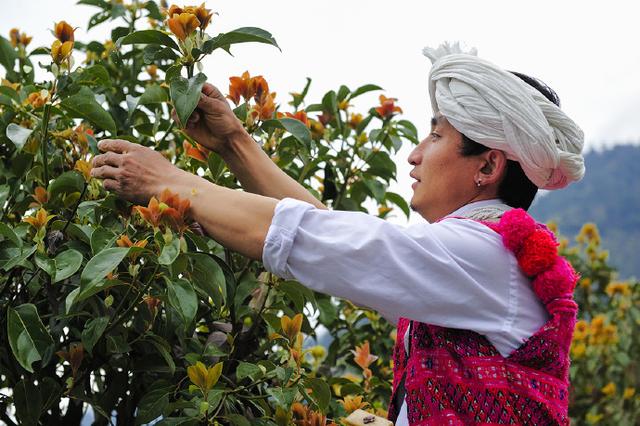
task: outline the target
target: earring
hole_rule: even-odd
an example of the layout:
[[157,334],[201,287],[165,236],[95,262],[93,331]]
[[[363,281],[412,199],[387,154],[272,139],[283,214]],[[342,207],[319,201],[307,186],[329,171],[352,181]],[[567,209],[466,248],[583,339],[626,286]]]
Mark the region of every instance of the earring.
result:
[[481,180],[478,180],[476,183],[477,187],[480,187],[481,185]]

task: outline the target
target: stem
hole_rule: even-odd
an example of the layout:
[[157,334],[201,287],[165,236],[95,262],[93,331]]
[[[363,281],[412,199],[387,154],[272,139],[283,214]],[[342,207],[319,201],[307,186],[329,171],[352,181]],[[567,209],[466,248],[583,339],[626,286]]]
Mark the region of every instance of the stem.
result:
[[41,150],[43,162],[44,174],[44,186],[47,187],[49,182],[48,166],[47,149],[47,144],[48,128],[50,116],[51,104],[47,103],[44,107],[44,112],[42,120],[42,127]]
[[189,79],[193,77],[194,68],[194,64],[189,64],[185,67],[187,67],[187,74]]
[[77,211],[79,205],[86,191],[88,185],[86,181],[83,188],[83,189],[77,202],[71,215],[67,221],[61,232],[64,234],[68,226],[75,215]]

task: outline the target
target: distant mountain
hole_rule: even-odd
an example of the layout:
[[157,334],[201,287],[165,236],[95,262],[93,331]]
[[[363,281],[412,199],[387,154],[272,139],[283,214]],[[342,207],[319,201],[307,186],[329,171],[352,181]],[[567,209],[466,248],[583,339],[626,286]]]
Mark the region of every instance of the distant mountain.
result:
[[582,180],[558,191],[551,191],[543,195],[539,195],[529,211],[537,220],[545,222],[553,220],[558,223],[560,233],[571,239],[575,237],[584,223],[593,222],[597,224],[602,238],[602,246],[610,252],[610,264],[619,270],[621,278],[640,277],[640,145],[621,145],[602,151],[591,151],[585,156],[586,174]]

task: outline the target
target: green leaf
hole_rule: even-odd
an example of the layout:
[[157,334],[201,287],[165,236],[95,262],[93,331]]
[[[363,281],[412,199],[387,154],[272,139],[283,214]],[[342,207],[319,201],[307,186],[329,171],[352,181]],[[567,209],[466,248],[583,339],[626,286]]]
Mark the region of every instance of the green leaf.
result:
[[[3,222],[0,222],[0,234],[9,240],[15,245],[18,247],[22,247],[23,243],[22,241],[15,233],[10,227]],[[0,205],[1,207],[4,203],[3,201]]]
[[170,305],[182,316],[185,326],[192,322],[197,312],[198,304],[198,299],[192,285],[188,280],[180,279],[173,282],[167,280],[167,293]]
[[240,362],[236,370],[236,375],[238,382],[244,378],[248,377],[252,379],[252,380],[256,380],[262,376],[263,372],[261,368],[257,365],[245,362]]
[[16,147],[18,150],[22,150],[29,137],[33,131],[33,129],[28,129],[20,126],[14,123],[10,123],[6,128],[6,135]]
[[368,84],[363,86],[362,86],[352,92],[348,99],[350,100],[365,93],[372,91],[380,90],[384,90],[381,87],[373,84]]
[[203,52],[208,54],[219,48],[224,48],[228,53],[231,45],[236,44],[250,42],[255,42],[269,44],[274,46],[281,50],[276,41],[270,33],[259,28],[251,27],[242,27],[227,33],[221,33],[204,43],[202,50]]
[[165,380],[158,380],[151,385],[148,393],[144,395],[138,404],[138,410],[136,418],[136,425],[139,425],[151,422],[161,416],[169,403],[169,395],[172,394],[174,390],[174,386],[169,383]]
[[94,93],[88,87],[82,87],[78,93],[63,100],[60,105],[67,111],[75,117],[86,119],[96,126],[106,130],[115,135],[117,131],[115,122],[109,113],[96,101]]
[[24,304],[14,308],[8,307],[7,316],[8,338],[13,354],[23,368],[33,373],[32,364],[42,359],[47,348],[54,343],[53,339],[45,328],[39,316],[35,305],[31,304]]
[[221,156],[214,152],[210,152],[208,159],[208,164],[211,175],[214,182],[218,182],[217,181],[223,172],[225,168],[225,162]]
[[109,317],[99,317],[91,320],[87,323],[82,333],[81,339],[85,350],[86,350],[91,354],[93,349],[95,345],[102,335],[106,329],[109,322]]
[[125,257],[129,251],[129,248],[114,247],[105,249],[89,260],[81,275],[81,284],[80,286],[81,292],[86,291],[97,284],[106,277],[107,274],[115,269]]
[[83,190],[85,182],[83,176],[79,172],[71,170],[64,173],[57,177],[54,181],[49,184],[48,189],[51,200],[55,199],[59,194],[69,194],[75,192],[80,192]]
[[164,246],[160,255],[158,258],[158,263],[162,265],[170,265],[173,263],[180,253],[180,239],[174,236],[171,242]]
[[191,258],[193,271],[191,275],[194,284],[205,292],[208,296],[212,298],[216,306],[221,306],[226,296],[226,285],[224,273],[218,263],[207,254],[201,253],[190,253],[187,255]]
[[319,378],[311,378],[307,377],[304,382],[306,387],[312,389],[311,397],[322,412],[325,412],[328,407],[331,397],[331,392],[328,384],[325,379]]
[[142,30],[130,34],[117,40],[116,45],[141,44],[156,44],[169,47],[177,51],[181,51],[179,47],[171,37],[165,33],[155,30]]
[[168,365],[170,374],[173,375],[175,372],[175,364],[172,357],[171,352],[171,348],[168,342],[164,339],[159,336],[151,334],[146,335],[144,340],[150,342],[156,349]]
[[35,261],[36,265],[47,273],[51,277],[55,277],[55,260],[49,258],[45,255],[41,253],[37,252],[35,255]]
[[17,249],[17,253],[4,264],[1,269],[7,271],[20,264],[33,254],[37,250],[37,245],[28,247],[22,246]]
[[187,80],[187,79],[178,75],[170,81],[170,92],[172,101],[178,117],[180,126],[184,128],[189,118],[196,107],[201,96],[201,90],[207,78],[204,74],[200,73]]
[[156,84],[152,84],[147,86],[144,93],[140,97],[138,101],[138,105],[160,104],[168,101],[168,96],[166,90]]
[[375,179],[364,179],[364,183],[367,188],[378,203],[383,203],[386,190],[386,186],[382,183]]
[[92,232],[91,239],[91,248],[94,255],[102,251],[103,249],[111,247],[114,242],[118,239],[118,235],[112,231],[102,227],[98,227]]
[[240,414],[230,414],[226,416],[231,420],[231,421],[234,426],[251,426],[251,422],[244,416]]
[[14,68],[15,61],[18,57],[16,50],[12,46],[10,42],[4,37],[0,36],[0,64],[2,64],[7,71],[12,71]]
[[70,277],[78,271],[82,264],[83,259],[83,255],[79,252],[73,249],[69,249],[58,254],[55,258],[55,275],[52,281],[52,283],[58,282]]
[[391,192],[386,192],[385,199],[391,202],[397,206],[401,209],[408,219],[410,218],[410,208],[406,201],[399,194]]
[[76,81],[78,84],[85,85],[94,86],[111,87],[111,80],[109,75],[105,67],[101,65],[97,64],[87,68],[82,71],[79,75]]
[[309,130],[305,124],[298,120],[293,118],[283,118],[278,120],[282,123],[282,126],[307,148],[311,147],[311,134]]
[[37,426],[42,408],[42,400],[40,392],[32,380],[22,380],[17,383],[13,389],[13,399],[16,412],[16,416],[20,423],[20,425],[30,425]]

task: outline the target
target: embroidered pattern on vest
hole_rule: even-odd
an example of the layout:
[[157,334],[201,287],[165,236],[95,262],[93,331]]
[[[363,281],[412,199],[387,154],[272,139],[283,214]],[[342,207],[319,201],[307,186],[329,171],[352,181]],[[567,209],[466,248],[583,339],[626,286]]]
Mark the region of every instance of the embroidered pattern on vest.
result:
[[504,245],[514,253],[523,272],[532,279],[533,290],[545,305],[551,317],[540,329],[507,357],[503,357],[487,338],[473,331],[446,328],[413,321],[409,359],[405,351],[403,341],[410,321],[404,317],[399,320],[394,356],[394,374],[393,393],[389,410],[389,419],[396,420],[400,407],[394,403],[399,382],[406,370],[405,387],[408,419],[411,426],[445,425],[525,424],[544,425],[569,425],[568,409],[569,395],[569,351],[577,314],[577,306],[572,295],[578,277],[568,261],[558,255],[556,238],[543,224],[537,224],[523,209],[513,209],[503,214],[499,223],[481,222],[501,235]]

